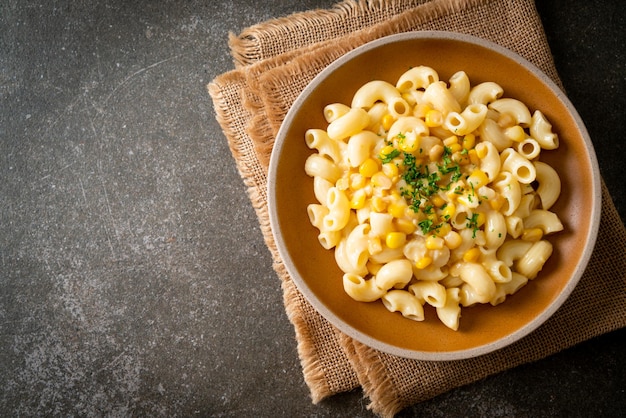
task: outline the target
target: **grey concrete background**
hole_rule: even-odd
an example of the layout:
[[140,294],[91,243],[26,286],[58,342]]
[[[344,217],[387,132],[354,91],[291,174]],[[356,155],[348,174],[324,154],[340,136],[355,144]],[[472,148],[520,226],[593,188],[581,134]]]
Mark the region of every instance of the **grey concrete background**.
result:
[[[293,330],[283,310],[281,292],[251,206],[213,112],[205,84],[232,66],[226,43],[228,31],[238,32],[252,23],[302,10],[333,5],[333,0],[281,1],[68,1],[0,0],[0,416],[272,416],[371,417],[359,389],[312,406],[300,369]],[[489,417],[626,416],[626,333],[622,330],[592,340],[544,360],[504,372],[406,409],[400,416],[484,416]],[[586,123],[597,148],[601,170],[622,216],[626,220],[624,193],[625,117],[625,11],[618,1],[538,1],[538,7],[565,86]]]

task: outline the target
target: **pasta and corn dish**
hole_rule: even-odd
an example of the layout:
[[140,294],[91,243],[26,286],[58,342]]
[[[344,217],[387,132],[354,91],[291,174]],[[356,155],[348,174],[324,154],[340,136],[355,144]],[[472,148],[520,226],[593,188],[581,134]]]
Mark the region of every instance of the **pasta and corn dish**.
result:
[[560,195],[561,185],[558,173],[540,158],[542,150],[556,150],[559,140],[550,123],[540,110],[531,111],[522,101],[505,97],[502,87],[493,81],[472,85],[467,74],[461,70],[444,82],[434,68],[419,65],[404,72],[394,85],[382,80],[369,81],[356,91],[350,104],[330,103],[323,110],[328,126],[324,129],[308,129],[305,135],[306,144],[314,151],[306,160],[305,171],[312,179],[316,202],[307,206],[309,220],[319,231],[318,240],[323,247],[333,251],[338,266],[343,273],[343,288],[350,297],[361,302],[381,301],[388,310],[417,321],[424,321],[424,305],[433,306],[441,323],[458,331],[462,308],[478,304],[498,305],[537,276],[552,253],[554,246],[544,237],[564,229],[558,215],[550,210]]

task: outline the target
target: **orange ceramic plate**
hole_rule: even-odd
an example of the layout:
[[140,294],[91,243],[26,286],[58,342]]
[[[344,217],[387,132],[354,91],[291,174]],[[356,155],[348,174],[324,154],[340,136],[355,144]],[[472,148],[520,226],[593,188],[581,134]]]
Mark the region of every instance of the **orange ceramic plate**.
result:
[[[270,219],[279,252],[292,279],[309,302],[329,321],[348,335],[376,349],[403,357],[427,360],[450,360],[478,356],[503,347],[525,336],[546,321],[564,302],[578,282],[589,260],[597,236],[601,206],[600,176],[592,144],[577,112],[561,90],[545,75],[525,59],[497,45],[474,37],[449,32],[413,32],[382,38],[356,49],[334,62],[313,80],[294,103],[279,132],[271,159],[268,183]],[[318,231],[311,225],[307,215],[307,205],[315,202],[312,179],[304,173],[305,160],[313,152],[304,144],[305,131],[310,128],[327,128],[322,112],[325,105],[335,102],[350,104],[352,96],[362,84],[377,79],[394,83],[405,70],[418,65],[431,66],[444,81],[459,70],[465,71],[473,85],[485,81],[494,81],[502,86],[506,97],[518,98],[532,110],[541,109],[559,135],[560,145],[556,151],[543,151],[541,159],[554,167],[562,179],[562,194],[551,210],[558,214],[565,227],[564,231],[548,238],[555,245],[553,254],[537,278],[497,307],[488,305],[463,308],[459,331],[450,330],[439,321],[434,310],[426,308],[424,322],[411,321],[386,310],[381,302],[365,303],[352,300],[343,289],[342,274],[335,262],[333,252],[323,249],[317,239]]]

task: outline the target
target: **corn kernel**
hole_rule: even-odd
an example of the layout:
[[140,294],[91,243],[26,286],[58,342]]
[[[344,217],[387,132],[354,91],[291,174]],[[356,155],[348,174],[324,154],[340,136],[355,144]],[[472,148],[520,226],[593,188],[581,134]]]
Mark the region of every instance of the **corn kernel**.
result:
[[431,201],[434,206],[438,208],[441,208],[446,202],[441,196],[437,195],[435,195],[435,196],[431,198]]
[[352,197],[350,201],[350,207],[353,209],[361,209],[365,207],[366,197],[366,193],[364,189],[359,189],[353,193]]
[[485,172],[479,169],[475,169],[470,175],[468,179],[467,180],[468,183],[472,185],[474,189],[477,189],[484,186],[489,183],[489,180]]
[[375,159],[369,158],[368,157],[359,167],[359,174],[360,174],[365,177],[371,177],[376,173],[378,172],[378,164]]
[[386,235],[385,239],[385,243],[389,248],[394,249],[402,247],[405,244],[406,240],[406,236],[404,233],[400,232],[391,232]]
[[418,269],[423,269],[429,266],[433,261],[432,257],[426,256],[425,256],[415,262],[415,267]]
[[382,119],[382,126],[385,131],[389,131],[395,120],[394,116],[390,114],[385,114]]
[[448,147],[452,153],[456,153],[462,150],[462,145],[457,142],[458,143],[453,143],[450,145]]
[[388,213],[390,214],[395,218],[401,218],[404,216],[407,205],[401,201],[394,201],[390,203],[389,202],[387,209]]
[[463,137],[462,141],[462,145],[464,149],[468,150],[468,151],[474,148],[475,144],[475,135],[473,134],[468,134]]
[[338,179],[335,185],[337,188],[338,189],[343,191],[348,190],[349,186],[349,179],[345,177],[341,177],[343,178]]
[[387,206],[387,204],[383,198],[378,196],[374,196],[371,200],[372,209],[377,212],[381,213],[385,211]]
[[436,235],[441,238],[444,238],[447,234],[451,232],[452,228],[450,224],[446,222],[442,222],[438,227],[436,230]]
[[451,250],[453,250],[457,248],[461,245],[462,241],[462,236],[461,238],[460,234],[455,231],[450,231],[444,238],[445,243],[447,247]]
[[486,215],[482,212],[476,212],[476,226],[479,227],[483,226],[486,221]]
[[470,160],[471,163],[475,165],[479,165],[480,164],[480,160],[477,154],[477,153],[476,149],[470,149],[468,152],[468,156]]
[[415,224],[409,220],[405,218],[398,218],[394,220],[394,225],[396,229],[397,230],[404,233],[408,235],[413,233],[414,231],[415,233],[416,228]]
[[453,203],[449,202],[446,206],[442,211],[441,215],[444,219],[448,220],[455,216],[456,212],[456,205]]
[[515,142],[523,142],[526,137],[526,135],[522,127],[518,125],[516,125],[505,129],[504,134],[506,137]]
[[443,123],[443,116],[441,112],[437,110],[433,109],[426,112],[424,120],[425,120],[425,124],[429,127],[434,127],[441,126]]
[[395,150],[394,146],[392,145],[385,145],[380,151],[379,155],[381,159],[383,159],[387,158],[387,156],[391,155]]
[[400,139],[398,143],[398,147],[401,151],[410,153],[414,152],[418,149],[419,145],[419,137],[414,134],[411,135],[407,134],[406,136]]
[[401,194],[398,190],[391,190],[389,194],[390,198],[394,201],[400,201],[405,202]]
[[480,248],[474,247],[465,252],[463,255],[463,260],[466,262],[477,262],[480,257],[481,253],[479,249]]
[[525,229],[522,234],[521,239],[525,241],[535,242],[540,240],[543,236],[543,232],[542,229],[538,228],[532,228],[530,229]]
[[443,239],[439,237],[433,235],[429,235],[426,239],[425,245],[427,249],[432,250],[438,250],[442,249],[445,243]]

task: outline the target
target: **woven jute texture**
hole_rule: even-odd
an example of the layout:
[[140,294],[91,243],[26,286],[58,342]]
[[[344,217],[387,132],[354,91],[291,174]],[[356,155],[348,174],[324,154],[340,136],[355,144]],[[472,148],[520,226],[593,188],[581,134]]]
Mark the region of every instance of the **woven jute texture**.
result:
[[369,409],[381,416],[392,416],[404,408],[454,388],[519,365],[538,360],[596,336],[626,326],[626,231],[604,184],[602,184],[602,215],[597,243],[586,271],[570,297],[551,319],[525,338],[501,350],[469,360],[436,362],[411,360],[392,356],[367,347],[340,332],[312,308],[295,286],[278,254],[270,226],[267,205],[267,173],[273,142],[282,121],[297,96],[314,77],[335,59],[366,42],[391,34],[422,30],[444,30],[465,33],[493,41],[523,56],[538,67],[561,86],[533,0],[391,0],[387,1],[344,1],[329,9],[299,13],[255,25],[229,39],[235,69],[215,78],[208,86],[218,121],[225,135],[257,216],[283,290],[285,309],[294,327],[305,381],[310,389],[313,402],[361,386],[369,401]]

